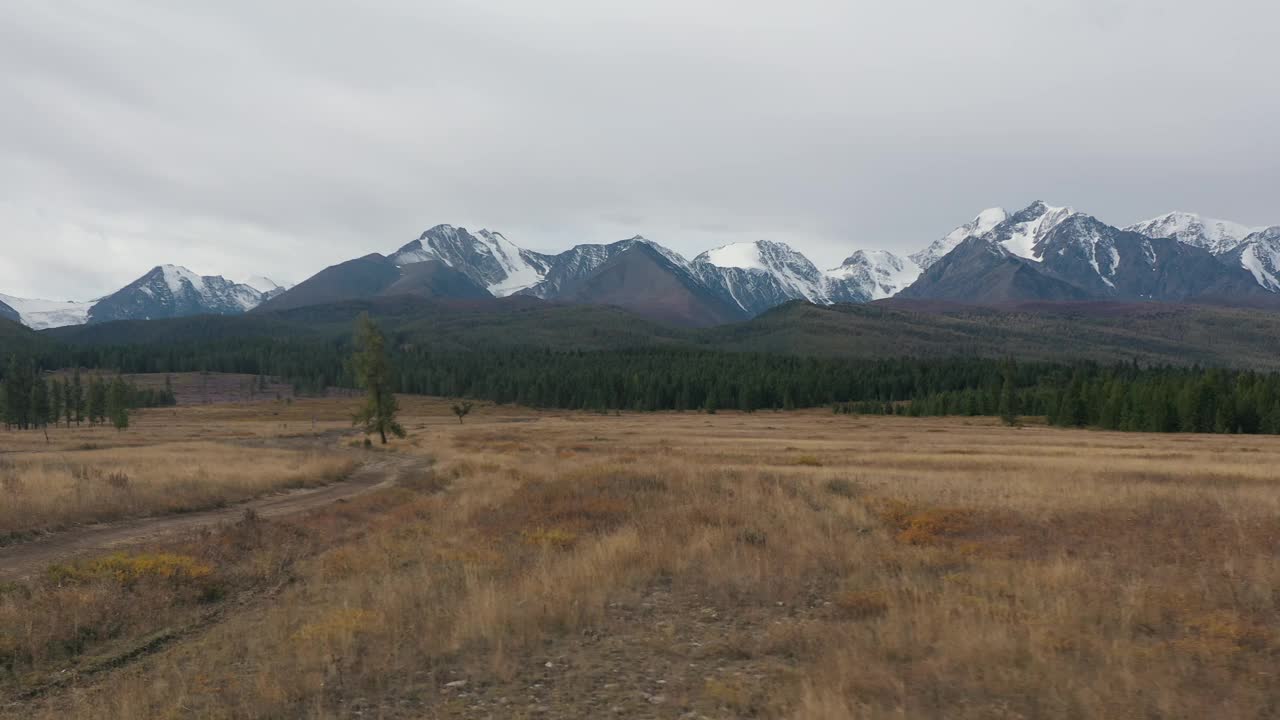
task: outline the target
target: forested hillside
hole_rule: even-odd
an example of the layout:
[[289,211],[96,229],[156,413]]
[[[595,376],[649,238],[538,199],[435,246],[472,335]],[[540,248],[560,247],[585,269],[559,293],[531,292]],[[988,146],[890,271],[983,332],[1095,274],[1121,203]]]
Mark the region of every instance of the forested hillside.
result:
[[923,301],[890,300],[863,305],[817,306],[802,302],[789,303],[746,322],[698,330],[657,324],[615,307],[550,303],[527,297],[458,301],[393,296],[234,317],[205,316],[155,321],[132,321],[56,329],[42,334],[22,333],[19,346],[41,336],[76,347],[153,346],[166,353],[192,343],[217,342],[220,355],[259,340],[342,344],[348,340],[355,316],[368,311],[398,343],[442,351],[484,351],[495,348],[535,348],[559,350],[595,350],[664,347],[852,358],[915,357],[919,358],[978,357],[1056,361],[1086,359],[1104,362],[1136,360],[1144,364],[1201,365],[1257,369],[1280,369],[1280,314],[1261,310],[1161,303],[1031,303],[1003,306],[979,306]]
[[351,318],[364,311],[375,317],[388,334],[398,392],[467,397],[539,407],[646,410],[784,409],[830,405],[844,411],[919,414],[1031,414],[1068,424],[1164,431],[1276,432],[1278,428],[1280,320],[1269,313],[1197,306],[1110,304],[1042,304],[997,308],[902,302],[825,308],[793,302],[746,323],[703,330],[673,328],[645,321],[615,307],[558,305],[523,297],[467,302],[400,298],[380,298],[273,313],[103,324],[38,333],[7,326],[3,351],[45,371],[78,366],[130,373],[225,372],[284,378],[302,393],[355,385],[350,369]]

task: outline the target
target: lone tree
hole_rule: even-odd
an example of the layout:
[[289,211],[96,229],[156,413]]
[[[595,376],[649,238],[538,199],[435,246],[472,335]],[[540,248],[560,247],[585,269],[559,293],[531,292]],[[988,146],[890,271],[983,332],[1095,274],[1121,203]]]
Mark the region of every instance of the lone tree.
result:
[[469,401],[462,401],[452,405],[452,411],[458,418],[461,425],[465,416],[470,413],[473,404]]
[[351,364],[358,383],[366,392],[365,404],[353,418],[354,424],[362,426],[366,435],[379,433],[382,444],[386,444],[388,432],[400,438],[405,436],[404,428],[396,421],[398,406],[390,386],[390,368],[385,349],[385,338],[376,324],[366,313],[362,313],[357,322],[355,338],[356,350]]

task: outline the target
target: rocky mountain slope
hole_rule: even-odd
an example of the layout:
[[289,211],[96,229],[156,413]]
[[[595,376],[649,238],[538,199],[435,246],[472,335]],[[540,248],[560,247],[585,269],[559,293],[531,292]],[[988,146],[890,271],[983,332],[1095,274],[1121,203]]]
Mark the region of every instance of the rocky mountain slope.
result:
[[0,318],[10,322],[20,322],[21,317],[18,311],[4,301],[8,296],[0,296]]
[[892,297],[916,281],[922,271],[922,267],[910,257],[901,257],[885,250],[859,250],[844,260],[840,266],[825,272],[828,295],[833,302],[866,302]]
[[436,257],[401,265],[392,258],[375,253],[329,267],[287,291],[260,304],[255,309],[260,312],[275,312],[308,306],[329,304],[356,299],[402,295],[412,295],[434,298],[486,298],[492,295],[468,275],[450,267]]
[[1242,267],[1253,276],[1258,285],[1271,292],[1280,293],[1280,226],[1273,226],[1248,235],[1231,250],[1218,256],[1223,263],[1231,267]]

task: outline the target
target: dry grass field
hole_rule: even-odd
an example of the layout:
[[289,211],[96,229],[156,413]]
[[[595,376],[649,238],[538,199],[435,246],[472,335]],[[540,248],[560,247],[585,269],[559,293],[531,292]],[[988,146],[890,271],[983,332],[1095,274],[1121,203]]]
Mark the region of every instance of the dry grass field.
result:
[[[871,418],[823,413],[597,415],[480,407],[460,425],[441,401],[405,398],[407,439],[370,452],[353,447],[345,402],[327,399],[145,411],[126,433],[7,444],[4,463],[24,469],[24,485],[64,483],[55,458],[123,468],[140,484],[182,480],[180,455],[238,449],[226,479],[266,466],[282,487],[312,473],[295,457],[400,463],[395,485],[305,514],[270,520],[248,513],[237,522],[52,565],[44,574],[0,587],[0,715],[29,718],[585,718],[616,717],[949,718],[1276,717],[1280,701],[1280,439],[1256,436],[1148,435],[1002,427],[988,420]],[[231,483],[211,492],[234,499],[269,486]],[[225,464],[209,454],[210,479]]]
[[250,405],[221,405],[204,408],[163,408],[135,413],[134,427],[122,433],[106,426],[51,427],[45,432],[0,432],[0,544],[35,533],[62,528],[70,525],[218,506],[278,490],[333,482],[349,473],[353,466],[351,456],[334,451],[318,438],[334,432],[336,426],[349,430],[349,423],[313,423],[288,402]]

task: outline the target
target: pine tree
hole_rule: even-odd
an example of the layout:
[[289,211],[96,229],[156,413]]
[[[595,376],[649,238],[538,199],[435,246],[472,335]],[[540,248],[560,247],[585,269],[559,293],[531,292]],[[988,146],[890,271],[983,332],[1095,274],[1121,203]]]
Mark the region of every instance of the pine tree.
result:
[[107,414],[107,392],[106,383],[97,376],[90,376],[88,392],[88,418],[92,426],[105,421]]
[[64,396],[64,383],[54,378],[50,383],[50,420],[56,427],[62,416],[65,401]]
[[116,431],[121,431],[129,426],[129,387],[121,376],[117,376],[110,384],[106,392],[106,413]]
[[50,411],[50,401],[48,385],[43,377],[36,377],[31,386],[31,393],[30,410],[31,416],[30,423],[31,427],[47,427]]
[[74,421],[78,425],[84,420],[85,401],[81,376],[79,366],[73,372],[72,382],[70,390],[70,396],[68,404],[68,418],[74,411]]
[[391,433],[397,437],[405,437],[405,431],[397,421],[398,405],[390,386],[390,367],[385,348],[385,338],[375,322],[366,313],[362,313],[357,323],[356,338],[356,352],[352,359],[352,367],[359,385],[366,390],[366,403],[353,419],[355,424],[362,426],[366,434],[379,433],[382,444],[387,444],[387,432]]

